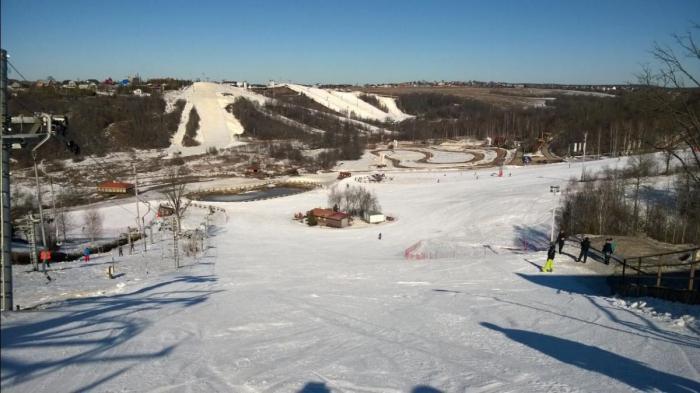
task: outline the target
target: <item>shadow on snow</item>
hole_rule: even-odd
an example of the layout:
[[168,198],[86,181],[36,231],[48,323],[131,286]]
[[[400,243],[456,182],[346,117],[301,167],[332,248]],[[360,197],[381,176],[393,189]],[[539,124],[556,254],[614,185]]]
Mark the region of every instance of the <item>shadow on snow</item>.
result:
[[[67,366],[142,361],[166,356],[171,353],[177,344],[169,345],[150,352],[134,352],[126,354],[110,354],[111,351],[136,337],[151,325],[151,320],[139,317],[141,312],[171,307],[190,307],[206,301],[210,295],[219,291],[168,289],[176,283],[204,283],[216,281],[213,276],[181,276],[173,279],[145,287],[130,293],[68,300],[46,305],[41,308],[20,313],[40,314],[31,320],[3,321],[1,332],[2,347],[1,380],[3,387],[16,386],[33,379],[51,374]],[[131,366],[127,366],[100,378],[77,390],[93,389],[99,385],[126,372]],[[26,350],[31,350],[31,360],[25,360]]]
[[561,362],[568,364],[615,379],[636,389],[644,391],[657,390],[667,392],[700,392],[700,382],[695,381],[653,369],[641,362],[592,346],[573,341],[539,333],[516,329],[503,328],[490,323],[482,322],[481,325],[489,329],[500,332],[510,339],[536,350]]
[[[331,393],[331,391],[324,382],[309,382],[301,389],[296,393]],[[441,393],[443,392],[430,386],[422,385],[418,385],[413,388],[409,393]]]

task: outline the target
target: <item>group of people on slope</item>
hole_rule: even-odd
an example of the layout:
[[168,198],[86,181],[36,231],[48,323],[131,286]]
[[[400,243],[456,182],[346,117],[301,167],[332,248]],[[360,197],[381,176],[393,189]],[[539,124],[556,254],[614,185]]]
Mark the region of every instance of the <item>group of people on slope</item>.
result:
[[[558,253],[561,254],[567,237],[566,233],[561,229],[555,242],[551,242],[547,255],[547,260],[542,269],[543,272],[553,272],[553,267],[554,259],[556,255],[556,247],[558,244]],[[615,244],[612,238],[606,238],[602,251],[604,259],[604,264],[608,265],[611,257],[615,249]],[[583,257],[583,263],[587,262],[588,253],[592,243],[588,237],[585,237],[580,243],[580,252],[578,257],[575,261],[580,262]]]

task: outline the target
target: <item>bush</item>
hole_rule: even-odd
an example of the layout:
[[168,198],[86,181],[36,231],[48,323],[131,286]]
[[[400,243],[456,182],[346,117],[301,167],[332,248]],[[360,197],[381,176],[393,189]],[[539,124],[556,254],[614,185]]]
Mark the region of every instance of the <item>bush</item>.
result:
[[307,212],[307,225],[310,226],[315,226],[318,224],[317,220],[315,216],[309,212],[308,214]]
[[196,140],[197,132],[199,128],[200,118],[195,107],[193,106],[190,112],[187,124],[186,123],[185,135],[183,136],[182,145],[188,147],[201,145],[199,144],[201,143]]

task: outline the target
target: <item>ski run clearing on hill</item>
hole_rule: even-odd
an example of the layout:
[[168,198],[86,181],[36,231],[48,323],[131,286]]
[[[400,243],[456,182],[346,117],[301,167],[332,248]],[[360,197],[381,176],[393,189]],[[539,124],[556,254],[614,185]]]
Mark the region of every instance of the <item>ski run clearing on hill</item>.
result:
[[[538,272],[546,252],[522,249],[524,244],[547,243],[554,197],[549,191],[551,184],[564,186],[570,177],[580,175],[581,166],[564,164],[508,168],[512,177],[489,176],[483,169],[477,179],[471,172],[392,172],[392,182],[362,185],[376,192],[384,212],[397,218],[394,222],[375,225],[361,224],[345,229],[310,227],[292,220],[293,213],[325,205],[329,189],[318,189],[293,196],[249,203],[220,203],[230,218],[216,220],[206,257],[183,259],[184,268],[174,269],[165,235],[157,235],[145,255],[139,242],[134,255],[115,258],[118,277],[110,281],[104,274],[112,255],[96,255],[90,263],[73,262],[53,264],[48,284],[40,273],[27,273],[27,266],[15,266],[16,303],[36,308],[2,314],[2,392],[429,392],[429,387],[446,392],[626,392],[633,391],[700,392],[700,340],[697,308],[644,299],[612,299],[604,279],[565,254],[557,256],[553,275]],[[436,259],[406,260],[404,250],[420,242]],[[588,162],[585,170],[624,164],[624,159]],[[127,212],[104,210],[106,222]],[[579,251],[573,243],[564,250],[572,255]],[[214,123],[202,108],[202,122]],[[339,185],[357,184],[349,177]],[[188,219],[196,224],[202,215]],[[228,128],[222,116],[219,126]]]
[[[187,102],[183,112],[181,121],[178,129],[172,140],[171,152],[180,152],[184,155],[193,155],[205,153],[209,147],[224,148],[234,146],[240,142],[235,141],[237,136],[243,134],[244,129],[240,122],[231,113],[226,110],[226,106],[234,102],[239,96],[261,104],[265,102],[266,98],[249,90],[224,84],[204,82],[198,82],[180,91],[169,93],[167,98],[171,103],[179,99],[183,99]],[[183,138],[191,107],[195,107],[201,119],[196,139],[201,145],[190,147],[186,147],[181,144]]]
[[324,89],[294,84],[286,84],[289,88],[305,95],[320,104],[332,110],[342,114],[349,114],[354,113],[357,117],[366,119],[384,121],[388,120],[395,121],[401,121],[413,117],[404,113],[398,108],[394,99],[390,97],[384,97],[375,95],[381,103],[387,107],[388,113],[360,99],[358,92],[345,92],[328,89]]

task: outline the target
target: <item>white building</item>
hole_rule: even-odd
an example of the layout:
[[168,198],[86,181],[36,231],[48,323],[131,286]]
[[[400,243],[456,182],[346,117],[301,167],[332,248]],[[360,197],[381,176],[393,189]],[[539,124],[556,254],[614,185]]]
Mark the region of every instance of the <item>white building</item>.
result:
[[363,219],[367,222],[371,224],[380,223],[386,221],[386,218],[382,213],[378,212],[374,212],[366,211],[365,213],[364,211]]

